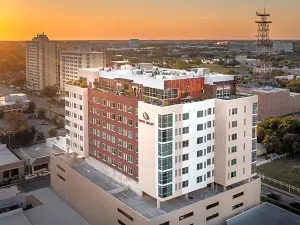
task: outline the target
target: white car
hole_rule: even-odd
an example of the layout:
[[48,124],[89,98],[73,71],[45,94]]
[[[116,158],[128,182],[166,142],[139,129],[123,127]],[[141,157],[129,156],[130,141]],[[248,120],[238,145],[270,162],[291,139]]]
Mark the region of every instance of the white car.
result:
[[37,178],[37,175],[35,174],[29,174],[25,176],[25,180],[31,180]]
[[40,176],[38,177],[42,177],[47,176],[51,173],[48,171],[44,171],[38,175]]

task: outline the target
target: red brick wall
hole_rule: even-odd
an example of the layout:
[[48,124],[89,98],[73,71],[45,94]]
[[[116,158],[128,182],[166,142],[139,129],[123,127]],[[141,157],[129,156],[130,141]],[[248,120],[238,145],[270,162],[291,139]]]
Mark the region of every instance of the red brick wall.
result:
[[[101,154],[101,158],[90,154],[90,156],[106,164],[120,172],[125,175],[135,180],[138,180],[138,168],[137,164],[138,156],[136,149],[138,145],[138,141],[136,140],[136,136],[138,133],[138,129],[136,126],[136,122],[138,121],[138,117],[136,114],[136,110],[138,106],[138,102],[135,98],[130,98],[112,93],[103,92],[103,91],[95,89],[89,89],[89,117],[90,118],[99,119],[101,123],[100,126],[91,122],[89,119],[89,145],[90,149],[94,149]],[[102,115],[97,115],[95,111],[94,112],[90,112],[91,107],[95,108],[110,114],[110,116],[115,113],[115,119],[109,118],[109,116],[105,117],[101,114]],[[128,146],[127,148],[118,145],[118,139],[132,144],[132,151],[128,150]],[[118,122],[118,115],[122,116],[122,118],[132,119],[132,126],[129,125],[122,122]],[[102,127],[104,121],[108,124],[115,125],[115,131],[110,130]],[[115,166],[102,159],[104,155],[113,158],[115,161]],[[103,143],[109,146],[114,147],[116,151],[115,155],[110,151],[103,149]],[[112,142],[112,140],[106,140],[102,138],[102,133],[104,132],[111,137],[115,137],[115,143]],[[99,137],[95,134],[91,133],[90,127],[100,131],[101,137]],[[127,130],[127,136],[122,135],[124,134],[119,134],[118,129],[120,127]],[[133,163],[127,161],[124,157],[124,153],[133,157]],[[130,170],[124,171],[124,165],[133,170],[133,175],[128,174]],[[94,97],[101,99],[101,103],[99,104],[93,102]],[[108,101],[115,102],[115,108],[108,106]],[[101,146],[97,147],[94,143],[93,139],[101,142]],[[107,106],[102,105],[102,98],[107,101]],[[132,113],[128,113],[128,106],[132,106]],[[132,138],[128,138],[128,131],[132,131]],[[118,157],[118,151],[122,152],[123,156],[122,158]],[[118,103],[121,103],[122,110],[118,110]],[[127,107],[127,113],[122,109],[125,104]],[[119,162],[122,166],[122,170],[117,167]]]

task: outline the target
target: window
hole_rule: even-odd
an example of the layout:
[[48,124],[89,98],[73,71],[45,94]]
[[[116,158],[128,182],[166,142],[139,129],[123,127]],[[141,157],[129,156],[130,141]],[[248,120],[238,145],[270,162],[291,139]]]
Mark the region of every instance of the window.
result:
[[189,132],[189,127],[183,127],[182,132],[182,134],[188,134]]
[[202,176],[198,176],[197,179],[197,183],[199,183],[203,182],[203,177]]
[[118,219],[118,224],[125,225],[127,225],[125,223]]
[[212,111],[212,109],[210,108],[208,108],[207,113],[209,115],[211,115]]
[[184,188],[188,187],[188,180],[184,181],[182,183],[182,188]]
[[211,138],[211,134],[207,134],[207,141],[211,140],[212,136]]
[[203,117],[203,110],[199,111],[197,111],[197,118],[202,117]]
[[210,122],[212,121],[208,121],[207,124],[207,128],[211,128],[212,123]]
[[182,148],[188,147],[189,145],[189,140],[186,140],[182,142]]
[[63,168],[59,165],[57,165],[57,169],[58,167],[61,171],[65,172],[65,169]]
[[203,130],[203,124],[198,124],[197,127],[197,131],[199,131]]
[[253,139],[256,138],[256,128],[254,126],[252,129],[252,137]]
[[159,143],[158,146],[158,155],[161,156],[167,156],[172,154],[172,143],[162,144]]
[[245,204],[243,202],[238,204],[233,206],[232,209],[233,210],[234,210],[243,206]]
[[170,225],[169,221],[161,224],[158,225]]
[[180,221],[189,217],[193,216],[194,214],[194,212],[191,212],[189,213],[179,217],[179,221]]
[[208,171],[207,174],[207,178],[210,178],[211,176],[211,171]]
[[206,218],[206,222],[207,221],[211,220],[219,216],[219,213],[215,213],[217,214],[214,214]]
[[159,184],[158,189],[158,195],[160,198],[164,198],[168,197],[172,195],[172,184],[171,184],[164,186],[160,186]]
[[158,183],[160,184],[164,184],[162,185],[172,182],[172,171],[168,171],[166,172],[158,172]]
[[57,176],[62,180],[65,181],[65,178],[59,174],[57,172]]
[[203,142],[203,137],[199,137],[198,139],[197,137],[197,144],[202,144]]
[[233,195],[233,199],[237,198],[244,195],[244,192],[240,192],[240,193]]
[[211,159],[207,159],[207,166],[211,165]]
[[232,138],[230,139],[235,140],[237,139],[237,134],[232,134]]
[[127,123],[130,127],[131,125],[132,127],[133,123],[132,119],[128,119]]
[[198,150],[197,153],[197,157],[202,157],[203,155],[203,150]]
[[172,157],[168,157],[166,158],[158,158],[158,169],[162,171],[167,170],[172,168]]
[[237,177],[236,176],[236,171],[232,171],[234,172],[231,172],[231,178]]
[[232,148],[231,146],[231,153],[233,153],[237,152],[237,146],[233,146]]
[[186,161],[189,160],[189,154],[188,153],[183,155],[182,156],[182,161]]
[[208,146],[207,149],[207,153],[211,153],[211,146]]
[[254,139],[252,141],[252,150],[256,150],[257,148],[257,141],[258,140]]
[[129,155],[128,156],[127,158],[128,162],[132,163],[133,161],[133,157]]
[[257,114],[257,108],[258,104],[257,103],[253,103],[252,114]]
[[128,219],[132,221],[134,221],[133,217],[131,217],[131,216],[120,209],[118,207],[118,212],[120,213]]
[[183,119],[184,120],[188,120],[189,118],[189,113],[185,113],[182,115]]
[[165,128],[172,127],[173,125],[173,116],[172,114],[168,114],[166,115],[158,115],[158,127],[161,128]]
[[232,128],[238,127],[237,126],[237,121],[232,121]]
[[182,169],[182,174],[187,174],[189,171],[189,167],[186,167]]
[[237,159],[232,159],[231,162],[231,166],[238,164],[237,163]]
[[206,206],[206,210],[210,209],[219,205],[219,202],[216,202],[211,204]]
[[237,113],[237,108],[233,108],[232,111],[232,115],[236,115]]
[[172,136],[172,129],[167,129],[165,130],[158,130],[158,141],[161,142],[165,142],[172,141],[173,137]]
[[199,170],[203,169],[203,163],[198,163],[197,166],[197,170]]

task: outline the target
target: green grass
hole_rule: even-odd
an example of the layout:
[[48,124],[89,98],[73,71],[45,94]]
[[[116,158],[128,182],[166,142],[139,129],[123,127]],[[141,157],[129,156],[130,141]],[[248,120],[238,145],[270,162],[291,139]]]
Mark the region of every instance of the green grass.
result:
[[198,67],[209,68],[211,68],[209,69],[213,72],[224,73],[224,74],[228,73],[230,70],[234,70],[236,72],[242,72],[247,71],[250,69],[246,67],[240,67],[236,68],[226,67],[220,65],[214,64],[203,64]]
[[54,99],[51,99],[47,101],[49,104],[56,105],[57,103],[58,102]]
[[[274,160],[273,162],[257,167],[257,172],[259,172],[269,177],[293,186],[300,188],[300,159],[287,158],[285,159]],[[268,184],[275,186],[274,183],[272,183],[268,182]]]

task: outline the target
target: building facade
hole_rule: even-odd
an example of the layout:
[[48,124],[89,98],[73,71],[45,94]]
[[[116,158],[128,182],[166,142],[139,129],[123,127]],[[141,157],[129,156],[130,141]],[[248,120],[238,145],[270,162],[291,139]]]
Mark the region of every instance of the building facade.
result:
[[71,49],[67,51],[64,51],[60,52],[60,90],[63,91],[65,90],[65,85],[68,81],[73,80],[77,80],[78,78],[78,70],[82,68],[90,68],[105,67],[106,65],[106,54],[103,52],[96,52],[92,50],[94,49],[88,48],[90,49],[84,48],[79,48],[75,49]]
[[[52,173],[52,185],[54,190],[93,224],[97,221],[107,224],[201,224],[222,224],[229,218],[260,203],[260,181],[255,172],[256,146],[257,96],[241,95],[236,92],[236,81],[234,76],[215,74],[200,74],[193,72],[157,68],[151,73],[138,69],[115,70],[103,68],[80,70],[78,81],[67,84],[66,112],[67,146],[77,154],[86,159],[81,162],[70,160],[68,155],[53,156]],[[70,186],[81,179],[84,185],[101,198],[88,201],[97,209],[102,208],[105,201],[110,202],[109,209],[120,213],[124,216],[110,216],[100,219],[100,215],[89,213],[83,200],[71,193]],[[140,202],[144,207],[133,207]],[[233,207],[226,208],[227,203]],[[238,199],[241,195],[244,200]]]
[[55,42],[50,41],[46,35],[43,33],[39,34],[30,41],[26,41],[26,86],[29,90],[38,91],[42,91],[46,86],[50,86],[59,85],[59,69],[57,45]]
[[4,114],[9,113],[15,112],[16,113],[24,113],[22,112],[28,109],[28,105],[30,101],[27,99],[27,95],[25,94],[19,93],[21,94],[10,94],[6,96],[2,97],[0,97],[0,112],[1,110]]
[[258,120],[264,120],[273,117],[283,116],[300,112],[300,94],[291,92],[287,89],[275,88],[270,87],[252,88],[238,87],[238,91],[242,93],[253,94],[258,96]]

